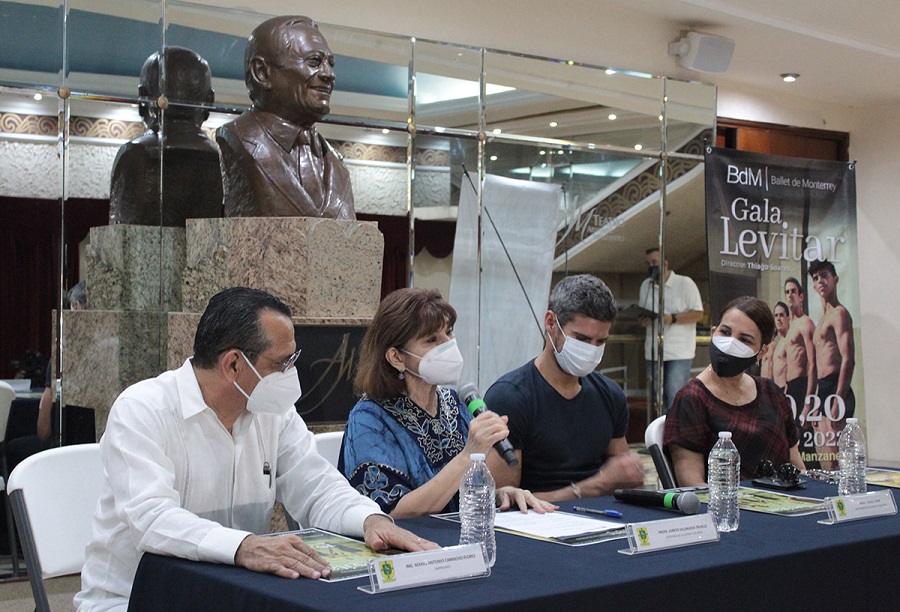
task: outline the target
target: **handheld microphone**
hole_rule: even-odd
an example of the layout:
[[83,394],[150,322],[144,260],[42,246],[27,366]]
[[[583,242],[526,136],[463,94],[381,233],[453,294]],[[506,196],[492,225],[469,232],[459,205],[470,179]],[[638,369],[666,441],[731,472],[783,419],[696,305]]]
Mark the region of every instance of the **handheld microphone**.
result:
[[652,507],[660,507],[675,510],[687,514],[696,514],[699,508],[699,499],[696,494],[689,492],[678,493],[669,491],[653,491],[638,489],[617,489],[614,493],[615,499],[631,504]]
[[[466,405],[473,416],[477,416],[485,412],[487,408],[485,403],[478,393],[477,389],[473,383],[467,383],[459,389],[458,394]],[[507,463],[511,467],[515,467],[519,462],[515,454],[512,445],[505,437],[504,439],[494,444],[494,448]]]

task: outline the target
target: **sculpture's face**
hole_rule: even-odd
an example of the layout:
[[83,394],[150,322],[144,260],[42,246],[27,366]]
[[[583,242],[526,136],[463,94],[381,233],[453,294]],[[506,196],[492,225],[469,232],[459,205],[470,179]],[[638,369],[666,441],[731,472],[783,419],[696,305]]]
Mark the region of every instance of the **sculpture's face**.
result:
[[329,113],[331,96],[334,84],[334,56],[324,38],[317,29],[301,25],[292,29],[291,44],[280,55],[278,60],[270,64],[270,78],[271,88],[268,92],[268,110],[298,125],[308,125],[317,121]]

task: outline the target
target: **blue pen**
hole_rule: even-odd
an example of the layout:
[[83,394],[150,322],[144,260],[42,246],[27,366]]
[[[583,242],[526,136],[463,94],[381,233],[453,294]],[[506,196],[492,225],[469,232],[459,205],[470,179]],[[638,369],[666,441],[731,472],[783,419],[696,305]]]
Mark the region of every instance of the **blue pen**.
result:
[[584,513],[601,515],[614,518],[622,518],[623,514],[617,510],[603,509],[595,509],[575,506],[577,507],[572,508],[577,512],[582,512]]

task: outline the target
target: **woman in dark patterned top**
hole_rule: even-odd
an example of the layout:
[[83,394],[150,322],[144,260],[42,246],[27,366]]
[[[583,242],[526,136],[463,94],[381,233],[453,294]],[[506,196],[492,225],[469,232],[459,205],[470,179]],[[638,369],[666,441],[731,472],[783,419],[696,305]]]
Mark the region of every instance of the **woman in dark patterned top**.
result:
[[[470,453],[491,453],[493,444],[509,436],[505,418],[489,411],[473,419],[454,391],[444,385],[457,383],[464,364],[452,333],[457,313],[435,290],[401,289],[387,296],[379,307],[363,341],[355,382],[356,391],[363,396],[350,413],[343,441],[338,468],[362,494],[377,502],[385,512],[399,518],[458,510],[458,483],[468,466]],[[540,512],[556,509],[554,505],[535,498],[530,492],[512,487],[503,487],[497,490],[497,500],[501,511],[515,505],[525,512],[530,505]]]
[[663,444],[673,461],[678,486],[705,485],[707,457],[721,431],[730,431],[741,458],[741,477],[745,479],[754,477],[760,462],[768,458],[776,467],[789,462],[799,469],[805,470],[798,448],[798,436],[789,401],[773,381],[745,373],[768,349],[775,330],[775,322],[770,309],[763,301],[746,295],[730,302],[721,313],[719,326],[713,327],[710,348],[711,365],[679,391],[666,419]]

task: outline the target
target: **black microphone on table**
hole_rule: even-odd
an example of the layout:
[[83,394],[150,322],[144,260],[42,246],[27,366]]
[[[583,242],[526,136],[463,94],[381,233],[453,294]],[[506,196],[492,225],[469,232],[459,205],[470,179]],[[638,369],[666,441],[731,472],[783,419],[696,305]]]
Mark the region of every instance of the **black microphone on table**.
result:
[[[473,383],[467,383],[458,389],[458,394],[465,404],[473,416],[477,416],[486,411],[487,407],[484,401],[479,394],[476,387]],[[494,448],[510,467],[516,466],[519,462],[515,454],[512,445],[505,437],[504,439],[494,444]]]
[[618,500],[630,504],[651,507],[658,507],[675,510],[687,514],[696,514],[699,508],[699,499],[696,494],[689,492],[655,491],[636,489],[616,489],[613,496]]

